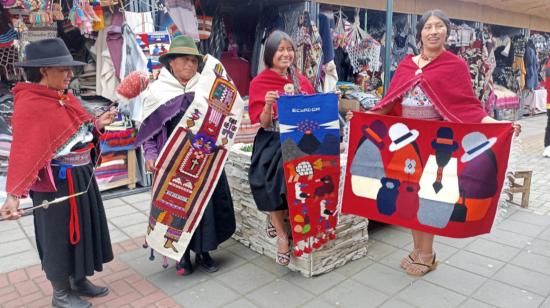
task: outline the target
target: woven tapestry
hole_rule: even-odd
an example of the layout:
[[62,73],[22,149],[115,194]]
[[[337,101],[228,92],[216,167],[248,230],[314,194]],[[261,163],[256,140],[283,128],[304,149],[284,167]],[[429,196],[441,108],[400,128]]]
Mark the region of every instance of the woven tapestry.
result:
[[357,215],[378,221],[445,236],[463,238],[490,232],[495,215],[508,161],[513,131],[511,123],[493,124],[462,124],[446,122],[417,120],[360,113],[355,113],[350,123],[347,165],[341,213]]
[[294,256],[300,256],[305,253],[311,253],[312,249],[320,247],[329,240],[334,238],[334,229],[337,223],[337,208],[340,166],[339,159],[339,143],[340,139],[338,115],[338,100],[336,94],[319,94],[313,95],[281,96],[278,101],[280,133],[284,169],[286,181],[289,217],[294,244]]
[[221,173],[241,120],[244,104],[236,88],[219,61],[212,56],[208,56],[196,88],[194,100],[163,148],[156,163],[158,170],[153,181],[152,194],[152,205],[146,239],[152,248],[163,255],[175,260],[180,260],[185,251],[209,201]]

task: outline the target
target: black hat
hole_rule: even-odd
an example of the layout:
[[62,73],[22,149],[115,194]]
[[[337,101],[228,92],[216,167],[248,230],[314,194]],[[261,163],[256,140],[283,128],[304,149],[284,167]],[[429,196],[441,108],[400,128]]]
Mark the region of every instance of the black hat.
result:
[[25,48],[25,61],[15,63],[16,66],[25,67],[48,67],[71,66],[81,66],[86,64],[86,63],[74,60],[63,40],[59,38],[54,38],[52,39],[45,39],[38,41],[29,43]]
[[458,148],[458,144],[453,138],[453,132],[451,128],[447,127],[440,127],[437,132],[436,140],[435,138],[431,144],[432,148],[436,150],[450,152],[454,152]]

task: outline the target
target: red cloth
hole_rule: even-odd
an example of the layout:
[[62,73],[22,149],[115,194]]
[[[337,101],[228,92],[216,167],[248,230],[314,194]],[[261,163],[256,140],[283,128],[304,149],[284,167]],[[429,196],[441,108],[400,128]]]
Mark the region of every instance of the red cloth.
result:
[[467,65],[462,59],[448,51],[445,51],[422,69],[422,73],[416,75],[418,68],[417,64],[412,60],[412,55],[406,56],[399,65],[391,82],[388,92],[382,100],[370,110],[375,111],[393,104],[389,115],[401,116],[401,101],[405,93],[415,86],[419,85],[437,110],[445,120],[461,123],[480,123],[487,114],[483,109],[482,105],[475,95],[472,86],[470,74]]
[[57,149],[67,142],[70,137],[74,134],[81,125],[92,120],[91,116],[84,109],[76,97],[71,94],[67,94],[63,101],[63,106],[60,102],[61,96],[59,92],[38,84],[30,83],[19,83],[13,88],[14,98],[14,111],[12,119],[13,131],[13,139],[9,161],[6,192],[18,196],[26,196],[30,187],[37,179],[39,172],[48,166]]
[[550,60],[549,60],[546,65],[545,72],[545,87],[547,91],[547,95],[546,108],[549,109],[550,109]]
[[242,58],[232,55],[226,52],[227,53],[222,54],[220,61],[223,65],[227,71],[229,75],[235,84],[241,96],[245,96],[248,95],[248,89],[250,82],[250,63],[246,60]]
[[[268,91],[278,91],[284,94],[284,85],[292,82],[292,80],[283,77],[270,69],[265,69],[252,80],[250,84],[249,97],[249,112],[250,120],[252,124],[260,122],[260,115],[265,104],[265,96]],[[306,94],[314,94],[314,90],[308,79],[298,73],[298,77],[300,82],[301,91]],[[277,105],[273,103],[274,118],[278,119]]]

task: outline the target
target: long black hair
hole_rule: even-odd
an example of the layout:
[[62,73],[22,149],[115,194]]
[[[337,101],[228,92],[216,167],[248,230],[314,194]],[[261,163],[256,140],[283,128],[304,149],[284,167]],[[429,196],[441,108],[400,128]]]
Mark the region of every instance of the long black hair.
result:
[[439,9],[436,9],[428,11],[421,16],[417,23],[416,28],[417,32],[416,34],[416,38],[418,42],[421,42],[421,33],[426,23],[430,17],[434,16],[440,19],[445,25],[447,29],[446,38],[450,37],[451,23],[449,17],[441,10]]

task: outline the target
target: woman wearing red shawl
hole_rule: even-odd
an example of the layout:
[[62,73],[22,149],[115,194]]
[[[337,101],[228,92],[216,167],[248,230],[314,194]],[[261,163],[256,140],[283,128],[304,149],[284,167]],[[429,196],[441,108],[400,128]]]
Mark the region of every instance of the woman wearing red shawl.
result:
[[295,48],[291,38],[285,33],[281,31],[273,31],[265,41],[264,60],[267,68],[251,81],[249,94],[249,114],[252,123],[260,123],[261,127],[255,137],[249,173],[249,181],[255,202],[259,210],[269,212],[267,227],[266,231],[269,237],[277,237],[277,252],[276,263],[285,266],[290,263],[290,246],[284,220],[287,215],[286,187],[284,174],[278,123],[277,100],[280,94],[287,92],[314,94],[313,88],[306,78],[297,73],[293,65]]
[[57,38],[30,43],[25,50],[26,60],[17,65],[24,67],[28,83],[17,83],[14,89],[13,140],[10,154],[6,189],[8,196],[1,210],[2,217],[8,219],[20,218],[19,199],[29,194],[35,206],[45,201],[72,195],[89,190],[84,194],[46,208],[35,209],[33,214],[37,248],[46,277],[51,283],[54,289],[52,303],[53,307],[91,307],[90,303],[81,299],[79,295],[93,297],[106,295],[109,289],[94,285],[86,277],[102,270],[103,263],[111,261],[113,257],[108,227],[100,193],[93,175],[92,159],[94,144],[101,129],[113,121],[117,111],[107,111],[94,120],[84,109],[76,97],[66,91],[73,76],[72,67],[85,64],[74,60],[62,40]]
[[[385,114],[427,120],[442,120],[463,123],[493,123],[498,121],[488,116],[473,91],[470,74],[466,63],[460,58],[444,49],[444,45],[450,32],[450,19],[440,10],[426,11],[417,24],[417,37],[422,45],[421,54],[416,56],[409,55],[402,60],[393,76],[387,95],[374,107],[369,112],[379,114]],[[401,261],[401,266],[408,274],[420,276],[436,268],[437,264],[435,253],[433,249],[434,234],[416,230],[412,230],[414,248],[412,252]],[[514,124],[516,135],[520,132],[519,124]],[[349,113],[347,119],[352,118]]]

